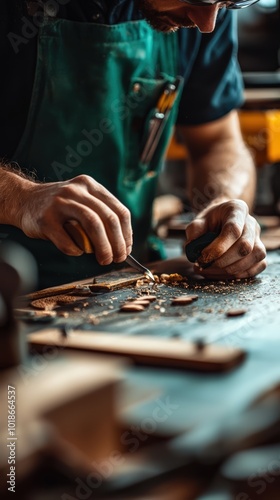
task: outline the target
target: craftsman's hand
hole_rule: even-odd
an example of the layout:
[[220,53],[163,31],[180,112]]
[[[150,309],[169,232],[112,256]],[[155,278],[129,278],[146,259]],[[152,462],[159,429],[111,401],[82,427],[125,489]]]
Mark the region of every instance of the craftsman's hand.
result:
[[200,257],[195,265],[195,271],[200,274],[209,279],[220,279],[243,278],[252,277],[262,272],[266,267],[266,253],[265,248],[260,239],[260,228],[258,223],[249,213],[247,204],[240,200],[231,200],[219,204],[208,207],[201,212],[194,221],[189,224],[186,229],[187,243],[197,238],[208,231],[219,233],[219,236],[209,245],[203,250]]
[[18,225],[26,235],[32,238],[46,239],[52,241],[60,251],[68,255],[77,256],[83,253],[75,244],[63,227],[68,220],[76,220],[82,227],[88,236],[94,249],[97,260],[101,265],[106,265],[112,262],[123,262],[131,252],[132,242],[132,231],[129,210],[123,205],[106,189],[92,178],[86,175],[81,175],[68,181],[42,184],[29,183],[21,206]]

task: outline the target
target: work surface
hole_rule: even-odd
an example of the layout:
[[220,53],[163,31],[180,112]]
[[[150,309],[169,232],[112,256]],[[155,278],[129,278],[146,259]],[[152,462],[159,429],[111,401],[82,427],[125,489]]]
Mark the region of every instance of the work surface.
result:
[[[280,252],[271,252],[268,257],[269,265],[265,272],[255,279],[223,281],[207,281],[194,275],[185,258],[181,257],[167,260],[155,265],[153,269],[154,273],[178,273],[184,277],[183,281],[168,282],[163,284],[139,283],[128,285],[116,290],[102,292],[102,289],[93,290],[88,294],[80,288],[86,284],[91,284],[93,280],[78,283],[76,290],[74,285],[63,294],[63,288],[59,292],[59,303],[52,307],[58,296],[55,289],[47,289],[45,295],[49,296],[40,304],[34,304],[33,310],[44,309],[56,311],[57,315],[52,322],[53,325],[66,324],[70,327],[88,330],[130,334],[152,335],[170,337],[178,335],[187,340],[202,338],[211,342],[233,334],[241,338],[261,327],[265,322],[267,328],[273,328],[273,324],[277,325],[280,289],[279,284]],[[156,295],[156,301],[151,306],[140,313],[124,313],[119,310],[124,303],[147,294]],[[97,278],[97,283],[113,283],[117,275],[127,279],[141,277],[134,272],[124,272],[120,270]],[[188,294],[197,295],[199,299],[190,304],[173,307],[171,303],[173,298]],[[226,314],[232,310],[244,310],[245,315],[229,319]],[[36,293],[20,305],[28,305],[38,298]]]
[[[42,335],[49,328],[58,328],[61,333],[77,328],[89,333],[96,332],[101,336],[110,333],[116,336],[123,334],[130,336],[139,335],[189,340],[202,340],[244,350],[247,354],[246,359],[238,366],[226,373],[199,373],[189,370],[147,366],[132,366],[128,368],[125,383],[126,388],[119,401],[120,413],[124,428],[130,432],[122,443],[128,453],[133,451],[132,429],[141,429],[154,436],[169,437],[210,422],[224,421],[238,415],[259,397],[280,383],[280,365],[279,361],[280,343],[280,288],[279,284],[280,268],[280,254],[278,250],[268,254],[268,269],[259,277],[249,280],[222,282],[208,282],[192,277],[184,257],[161,262],[154,271],[170,273],[176,272],[190,277],[180,283],[172,284],[132,286],[104,293],[99,293],[78,297],[76,303],[55,307],[57,314],[50,324],[38,323],[31,318],[31,322],[26,324],[27,333],[41,330]],[[156,294],[156,300],[143,311],[137,313],[120,311],[120,306],[126,301],[147,293]],[[172,298],[185,294],[196,294],[198,299],[187,305],[172,305]],[[155,409],[165,408],[166,418],[154,420]],[[227,313],[231,310],[243,310],[244,315],[228,317]]]

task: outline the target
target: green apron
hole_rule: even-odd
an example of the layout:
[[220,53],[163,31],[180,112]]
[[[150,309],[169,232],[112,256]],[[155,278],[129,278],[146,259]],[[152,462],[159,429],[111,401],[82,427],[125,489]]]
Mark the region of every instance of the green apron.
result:
[[[38,179],[44,182],[66,180],[83,173],[89,175],[102,184],[122,202],[131,211],[134,237],[133,255],[144,262],[153,258],[148,249],[156,246],[151,234],[152,203],[155,194],[157,175],[172,129],[177,114],[178,98],[166,123],[163,134],[150,165],[142,165],[139,158],[150,116],[167,81],[173,82],[178,72],[178,43],[176,34],[168,35],[156,32],[143,20],[123,23],[116,25],[105,25],[46,18],[38,37],[38,53],[35,79],[31,103],[26,127],[13,159],[25,169],[35,172]],[[39,288],[83,278],[106,272],[109,267],[99,266],[94,256],[69,257],[63,254],[50,242],[27,238],[21,231],[11,227],[9,237],[20,242],[33,253],[38,263],[40,279]]]

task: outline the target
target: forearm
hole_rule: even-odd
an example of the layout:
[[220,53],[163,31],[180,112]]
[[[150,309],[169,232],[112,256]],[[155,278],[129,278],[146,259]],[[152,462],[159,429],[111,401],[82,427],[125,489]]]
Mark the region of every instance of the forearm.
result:
[[244,143],[241,132],[237,113],[235,111],[216,121],[196,127],[182,127],[181,131],[189,152],[188,164],[188,194],[195,210],[199,211],[209,205],[232,199],[240,199],[246,202],[251,210],[253,206],[256,183],[255,167],[250,153]]
[[6,165],[0,165],[0,223],[13,225],[20,228],[21,226],[21,209],[25,202],[29,192],[33,186],[33,182],[25,177],[20,171],[15,170],[11,167]]
[[220,279],[245,278],[257,275],[266,268],[264,244],[260,241],[260,227],[256,220],[247,211],[252,209],[254,198],[256,182],[255,168],[250,153],[244,145],[236,111],[219,120],[197,127],[193,127],[185,131],[190,153],[189,193],[195,210],[198,212],[197,217],[186,227],[186,235],[187,241],[192,241],[209,231],[218,234],[212,243],[202,250],[196,270],[209,279]]
[[207,206],[232,199],[240,199],[246,202],[251,211],[253,207],[256,185],[256,176],[255,167],[250,153],[242,141],[227,140],[219,144],[215,144],[208,151],[201,155],[190,158],[190,164],[188,170],[188,194],[194,210],[198,212]]
[[132,246],[132,233],[130,211],[103,186],[88,175],[80,175],[67,181],[44,183],[36,182],[26,177],[20,172],[13,172],[12,167],[2,166],[0,170],[0,223],[13,225],[21,229],[30,238],[50,240],[64,253],[71,256],[81,255],[84,250],[73,241],[65,228],[65,223],[74,219],[83,229],[88,236],[94,249],[97,261],[103,266],[115,262],[123,262],[131,252]]

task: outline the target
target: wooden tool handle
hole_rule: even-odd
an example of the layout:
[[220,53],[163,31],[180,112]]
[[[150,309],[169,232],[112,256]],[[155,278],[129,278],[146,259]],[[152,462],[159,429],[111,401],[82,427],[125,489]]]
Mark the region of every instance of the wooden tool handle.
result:
[[91,242],[89,238],[82,227],[77,220],[69,220],[64,224],[64,228],[75,243],[78,247],[86,253],[94,253],[94,249]]

